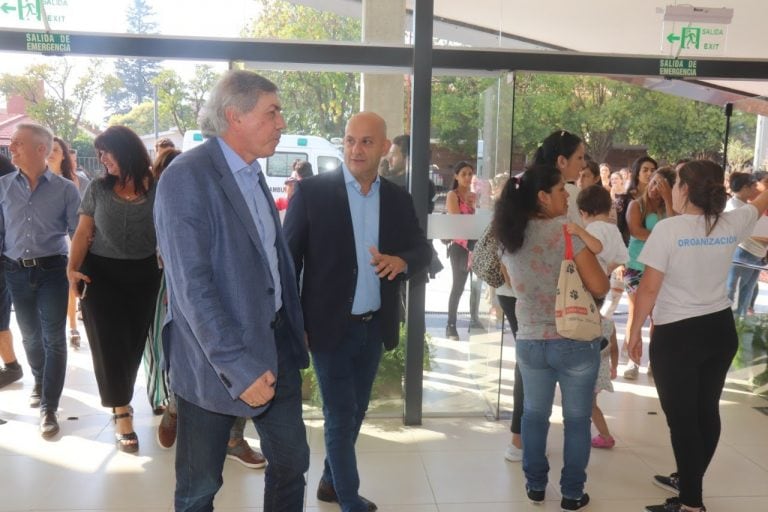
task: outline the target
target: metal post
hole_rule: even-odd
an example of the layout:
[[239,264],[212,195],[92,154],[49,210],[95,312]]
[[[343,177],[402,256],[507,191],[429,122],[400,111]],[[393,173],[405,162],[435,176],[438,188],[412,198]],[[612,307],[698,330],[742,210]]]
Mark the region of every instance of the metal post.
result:
[[512,78],[512,100],[510,136],[510,167],[509,171],[510,179],[513,175],[512,163],[514,159],[515,131],[514,126],[515,116],[516,98],[517,72],[511,70]]
[[731,118],[733,111],[733,103],[726,103],[724,109],[724,113],[726,117],[726,123],[724,140],[723,161],[722,167],[725,171],[727,169],[728,161],[728,143],[729,139]]
[[[434,4],[433,0],[420,0],[414,3],[413,28],[414,40],[413,57],[411,110],[411,168],[409,188],[412,195],[419,224],[425,232],[427,223],[430,138],[432,59],[433,12]],[[421,425],[422,419],[424,339],[425,333],[425,281],[418,279],[412,283],[408,282],[407,319],[407,335],[405,381],[404,425]]]
[[761,115],[757,115],[757,122],[755,140],[755,146],[753,162],[753,168],[755,171],[760,170],[766,170],[764,164],[768,155],[768,117]]
[[153,123],[155,142],[156,144],[159,136],[159,131],[158,96],[158,89],[157,84],[154,84],[153,89]]
[[[513,71],[507,73],[507,81],[511,75],[512,81],[512,102],[510,128],[510,159],[508,171],[510,178],[517,173],[517,170],[513,170],[512,165],[514,158],[514,137],[515,133],[514,128],[517,72]],[[504,331],[504,321],[510,322],[505,313],[502,320],[501,345],[499,351],[499,363],[497,385],[497,389],[496,412],[494,416],[495,421],[501,419],[501,385],[503,366],[503,357],[505,336]],[[499,77],[499,110],[501,107],[501,103],[502,93],[501,93],[503,77]]]

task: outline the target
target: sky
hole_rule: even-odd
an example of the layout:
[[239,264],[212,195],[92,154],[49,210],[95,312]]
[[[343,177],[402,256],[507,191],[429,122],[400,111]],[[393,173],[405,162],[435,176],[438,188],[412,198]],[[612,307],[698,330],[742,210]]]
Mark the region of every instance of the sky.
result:
[[[237,37],[246,22],[259,14],[258,4],[253,0],[146,0],[156,14],[152,20],[158,23],[157,31],[163,35],[172,35],[206,37]],[[52,32],[126,33],[126,10],[133,0],[38,0],[44,4]],[[46,61],[49,57],[24,53],[0,52],[0,73],[21,73],[31,64]],[[19,20],[18,11],[0,11],[0,29],[10,28],[45,31],[44,23],[35,19]],[[203,62],[184,62],[165,60],[160,66],[174,69],[183,77],[191,76],[195,65]],[[98,124],[103,124],[103,103],[96,100],[86,113],[88,119]],[[88,57],[68,57],[76,66],[76,71],[84,72],[88,62]],[[216,70],[226,70],[226,63],[211,63]],[[5,4],[16,6],[17,2],[9,0]],[[113,71],[111,62],[104,70]],[[23,4],[34,0],[18,0]],[[0,103],[4,107],[4,99]]]

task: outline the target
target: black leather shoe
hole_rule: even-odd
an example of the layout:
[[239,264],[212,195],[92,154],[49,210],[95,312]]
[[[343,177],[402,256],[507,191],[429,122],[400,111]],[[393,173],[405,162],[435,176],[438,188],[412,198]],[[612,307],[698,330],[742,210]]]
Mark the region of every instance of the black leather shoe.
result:
[[8,366],[0,368],[0,388],[4,387],[23,378],[23,369],[19,366],[15,368],[9,368]]
[[[322,480],[321,480],[318,486],[317,493],[317,499],[320,501],[332,503],[338,502],[338,498],[335,491],[334,487],[330,484]],[[377,505],[369,500],[361,496],[359,496],[362,502],[366,505],[369,512],[377,511]]]
[[29,398],[29,406],[32,408],[36,408],[40,407],[41,400],[42,386],[41,384],[35,384]]
[[54,436],[58,433],[60,429],[55,412],[43,410],[41,413],[40,430],[41,434],[44,439],[48,439]]

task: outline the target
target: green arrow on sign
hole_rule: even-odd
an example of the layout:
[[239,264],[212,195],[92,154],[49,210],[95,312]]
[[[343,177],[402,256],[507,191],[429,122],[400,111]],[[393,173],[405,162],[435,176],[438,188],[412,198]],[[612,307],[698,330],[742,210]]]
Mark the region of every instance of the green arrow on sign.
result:
[[667,37],[667,41],[668,39],[669,43],[674,44],[675,41],[679,41],[681,38],[680,36],[676,36],[674,33],[670,33]]
[[11,11],[15,11],[17,8],[13,6],[8,5],[7,3],[4,3],[0,8],[6,14]]

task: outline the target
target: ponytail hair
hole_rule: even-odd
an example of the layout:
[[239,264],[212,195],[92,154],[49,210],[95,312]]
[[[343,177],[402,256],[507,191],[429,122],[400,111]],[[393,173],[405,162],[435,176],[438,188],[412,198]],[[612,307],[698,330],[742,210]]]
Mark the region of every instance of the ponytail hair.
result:
[[706,232],[708,236],[712,231],[725,207],[728,197],[724,184],[724,169],[719,165],[709,160],[696,160],[684,163],[678,172],[679,183],[688,186],[688,201],[702,210],[705,217]]
[[529,220],[543,213],[538,198],[538,191],[550,192],[562,179],[560,171],[553,165],[541,165],[531,167],[520,175],[509,179],[506,184],[496,205],[492,225],[492,230],[496,238],[508,252],[513,253],[522,247],[524,241],[525,231]]
[[565,130],[557,130],[544,139],[534,154],[533,163],[534,166],[547,165],[556,167],[559,155],[568,159],[573,155],[582,143],[582,140],[577,136]]

